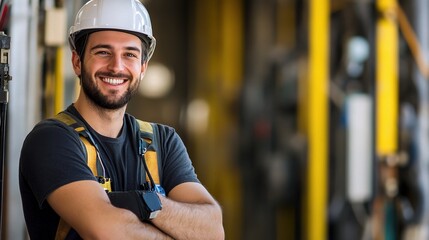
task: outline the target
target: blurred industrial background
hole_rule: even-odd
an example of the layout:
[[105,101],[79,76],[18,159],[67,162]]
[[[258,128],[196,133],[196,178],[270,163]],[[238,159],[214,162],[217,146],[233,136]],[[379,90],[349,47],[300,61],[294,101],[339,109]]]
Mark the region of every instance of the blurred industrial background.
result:
[[[157,46],[141,89],[128,108],[129,112],[144,120],[164,123],[175,127],[185,142],[200,179],[223,207],[226,239],[273,239],[346,240],[361,239],[429,239],[429,0],[143,0],[150,14]],[[10,74],[14,78],[7,84],[9,95],[6,127],[6,155],[4,163],[2,239],[27,239],[18,186],[18,160],[24,137],[40,119],[52,116],[73,102],[78,85],[70,64],[70,52],[66,37],[75,14],[85,0],[2,0],[0,6],[0,30],[11,36],[10,57]]]

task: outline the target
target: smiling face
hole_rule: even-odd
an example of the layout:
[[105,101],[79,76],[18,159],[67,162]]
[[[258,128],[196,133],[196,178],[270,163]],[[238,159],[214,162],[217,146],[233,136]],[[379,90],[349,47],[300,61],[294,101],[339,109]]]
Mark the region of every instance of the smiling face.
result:
[[91,102],[104,109],[118,109],[124,107],[129,101],[134,93],[137,91],[140,79],[147,67],[147,63],[142,63],[142,41],[137,37],[127,33],[116,31],[101,31],[90,34],[85,50],[83,62],[74,51],[72,59],[75,73],[81,78],[82,88],[83,92]]

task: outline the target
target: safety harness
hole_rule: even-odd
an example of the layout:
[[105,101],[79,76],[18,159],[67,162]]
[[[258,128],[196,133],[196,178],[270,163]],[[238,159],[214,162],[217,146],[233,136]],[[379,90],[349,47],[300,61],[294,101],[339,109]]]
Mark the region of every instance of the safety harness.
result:
[[[72,128],[79,134],[83,147],[86,152],[87,163],[92,172],[106,192],[112,192],[110,178],[106,178],[104,167],[100,159],[98,147],[91,135],[83,123],[74,116],[64,111],[54,116],[53,119],[59,121]],[[139,154],[143,156],[146,173],[146,181],[150,183],[154,189],[152,189],[164,195],[166,194],[160,185],[159,160],[156,152],[158,143],[154,133],[154,127],[151,123],[136,119],[135,119],[139,126],[140,132],[140,138],[138,141]],[[56,235],[55,240],[65,240],[72,227],[62,219],[60,219]],[[100,164],[96,164],[98,159]]]

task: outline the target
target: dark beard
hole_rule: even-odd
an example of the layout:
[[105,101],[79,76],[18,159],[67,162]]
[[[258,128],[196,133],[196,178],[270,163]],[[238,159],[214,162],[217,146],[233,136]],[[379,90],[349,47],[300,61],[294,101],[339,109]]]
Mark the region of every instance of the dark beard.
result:
[[[93,81],[91,81],[91,76],[86,72],[84,68],[82,68],[81,82],[82,88],[84,92],[91,101],[96,105],[102,108],[112,110],[120,109],[126,105],[137,90],[138,85],[137,87],[130,86],[125,93],[121,96],[119,100],[113,101],[108,100],[108,97],[104,96],[99,90]],[[113,78],[118,77],[126,77],[130,80],[129,76],[120,75],[122,76],[107,73],[103,73],[103,74]]]

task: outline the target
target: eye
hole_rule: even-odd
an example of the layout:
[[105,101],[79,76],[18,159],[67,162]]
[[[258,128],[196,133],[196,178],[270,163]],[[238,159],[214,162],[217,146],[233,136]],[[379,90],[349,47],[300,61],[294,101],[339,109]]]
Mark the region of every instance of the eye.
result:
[[109,52],[102,50],[98,51],[94,54],[104,56],[109,55]]
[[135,58],[139,57],[135,54],[130,52],[125,54],[127,57],[133,58]]

